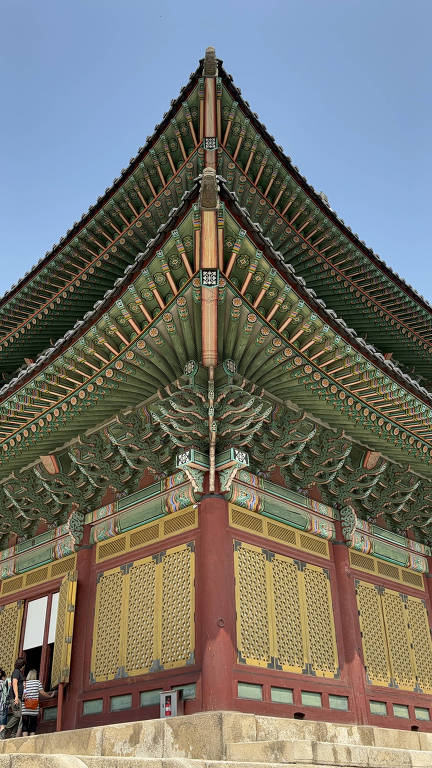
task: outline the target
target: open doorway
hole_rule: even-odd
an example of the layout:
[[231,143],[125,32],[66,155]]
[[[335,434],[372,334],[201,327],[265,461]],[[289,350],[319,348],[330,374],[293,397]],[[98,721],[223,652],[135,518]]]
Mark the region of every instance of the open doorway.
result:
[[57,616],[59,592],[57,592],[26,602],[24,614],[22,641],[22,653],[26,660],[25,675],[31,669],[35,669],[45,690],[49,690],[51,683],[51,675]]

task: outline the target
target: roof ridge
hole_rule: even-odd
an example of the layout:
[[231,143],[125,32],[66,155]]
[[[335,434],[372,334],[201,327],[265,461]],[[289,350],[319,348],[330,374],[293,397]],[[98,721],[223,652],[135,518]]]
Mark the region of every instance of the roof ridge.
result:
[[261,130],[265,138],[271,146],[276,155],[287,165],[294,178],[310,196],[315,204],[338,226],[349,240],[380,269],[385,273],[391,273],[387,276],[401,286],[412,299],[422,305],[427,312],[432,315],[432,301],[430,302],[423,296],[409,283],[389,266],[385,260],[373,251],[371,247],[366,244],[337,213],[329,204],[327,197],[324,192],[318,192],[294,164],[281,145],[277,144],[274,136],[270,134],[266,126],[252,109],[248,101],[242,97],[240,88],[235,84],[233,76],[224,69],[222,60],[218,60],[219,74],[226,82],[229,88],[236,93],[249,118],[256,128]]
[[22,277],[0,296],[0,309],[55,257],[60,250],[68,243],[103,206],[109,198],[124,182],[133,170],[137,166],[156,139],[159,133],[162,133],[181,104],[187,90],[192,86],[193,82],[201,73],[201,64],[190,74],[188,82],[182,86],[176,99],[171,100],[170,107],[164,114],[161,122],[156,124],[152,134],[147,136],[145,144],[137,149],[137,154],[130,158],[128,166],[122,170],[119,176],[115,178],[110,186],[106,188],[104,193],[97,198],[96,202],[92,204],[62,237],[58,242],[53,245],[49,251],[27,270]]

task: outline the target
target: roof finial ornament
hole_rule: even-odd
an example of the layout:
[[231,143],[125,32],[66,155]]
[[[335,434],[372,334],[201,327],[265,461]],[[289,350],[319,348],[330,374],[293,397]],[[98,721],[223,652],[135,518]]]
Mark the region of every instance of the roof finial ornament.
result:
[[203,169],[201,184],[200,203],[202,208],[208,210],[216,210],[218,203],[218,187],[215,168],[207,167]]
[[204,61],[203,72],[203,77],[216,77],[218,72],[217,71],[217,61],[214,47],[210,46],[206,48]]

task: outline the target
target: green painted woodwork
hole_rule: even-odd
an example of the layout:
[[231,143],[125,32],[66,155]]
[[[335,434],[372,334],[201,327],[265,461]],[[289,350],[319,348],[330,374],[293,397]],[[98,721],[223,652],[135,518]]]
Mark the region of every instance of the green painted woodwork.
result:
[[372,715],[386,716],[387,714],[387,706],[385,702],[384,702],[372,700],[369,702],[370,706],[370,711]]
[[160,702],[160,694],[162,693],[162,689],[156,689],[148,691],[144,691],[140,693],[140,707],[153,706],[159,706]]
[[[0,304],[0,371],[7,381],[22,364],[25,357],[34,359],[67,331],[113,286],[114,282],[134,260],[137,252],[143,250],[149,239],[155,236],[159,226],[165,222],[171,209],[179,205],[182,194],[192,186],[192,181],[202,170],[203,150],[195,147],[189,123],[199,132],[198,89],[196,83],[185,102],[175,104],[164,132],[159,129],[122,174],[120,186],[116,179],[113,186],[83,218],[44,259],[41,267],[36,266]],[[187,160],[182,154],[181,144]]]
[[262,700],[263,696],[262,685],[258,684],[248,683],[242,682],[238,682],[238,698],[257,700]]
[[101,713],[103,710],[103,699],[102,698],[98,699],[92,699],[83,701],[83,715],[92,715]]
[[[218,454],[233,446],[248,447],[252,464],[264,473],[280,467],[288,485],[296,489],[319,485],[326,503],[340,507],[353,502],[371,519],[383,512],[393,521],[398,515],[404,528],[414,523],[417,532],[426,533],[429,484],[380,458],[374,469],[364,469],[356,439],[400,462],[409,457],[412,468],[427,473],[431,458],[424,459],[426,442],[399,428],[384,412],[366,407],[333,372],[334,366],[360,379],[371,393],[378,392],[399,408],[419,410],[429,419],[424,405],[407,390],[396,385],[315,313],[302,289],[290,284],[272,267],[264,245],[259,253],[250,233],[243,230],[229,209],[235,205],[226,198],[224,212],[225,262],[239,249],[230,277],[220,283],[219,341],[221,359],[236,361],[217,368],[215,381]],[[97,506],[107,489],[130,490],[148,468],[159,478],[173,470],[173,447],[203,449],[208,443],[208,375],[197,366],[192,375],[182,376],[190,351],[200,354],[200,315],[195,315],[195,286],[186,269],[187,262],[192,270],[195,205],[191,196],[189,210],[172,223],[169,236],[141,270],[125,284],[126,291],[100,315],[86,333],[50,365],[48,380],[41,374],[14,395],[14,404],[36,402],[35,390],[39,399],[58,398],[41,418],[21,417],[32,428],[22,427],[0,458],[8,472],[72,440],[72,447],[63,455],[61,474],[51,476],[41,464],[10,476],[0,487],[4,537],[12,528],[23,537],[41,517],[52,523],[66,519],[73,503],[84,509]],[[167,263],[180,291],[173,297],[166,275],[159,271],[162,263]],[[287,401],[311,413],[310,417],[278,404]],[[252,266],[252,276],[244,296],[239,293],[247,272]],[[63,381],[75,386],[72,396],[59,386]],[[198,491],[202,478],[190,471],[192,481]],[[185,322],[193,331],[193,342],[182,329]],[[110,427],[85,434],[107,420]],[[324,420],[335,432],[317,425],[316,418]],[[140,301],[153,321],[145,321]],[[3,405],[4,418],[14,412]],[[265,319],[277,302],[271,321]],[[262,297],[258,308],[254,308],[260,292]],[[277,331],[288,320],[285,332]],[[128,322],[132,318],[140,333]],[[421,499],[414,491],[421,488]]]
[[[226,144],[220,148],[218,157],[219,171],[254,221],[259,223],[264,232],[284,258],[319,296],[363,336],[367,335],[380,351],[390,353],[417,378],[421,376],[430,381],[430,358],[432,351],[432,312],[420,297],[372,253],[331,210],[324,195],[318,195],[308,184],[254,117],[246,104],[221,69],[222,135],[225,136],[228,124],[232,121]],[[237,157],[233,159],[241,139]]]
[[[243,462],[226,458],[233,449],[245,449],[252,470],[266,476],[279,469],[290,489],[306,491],[317,485],[327,505],[342,510],[353,504],[362,518],[372,521],[382,514],[391,531],[411,529],[425,541],[432,535],[429,510],[432,503],[432,399],[427,392],[380,356],[323,305],[322,299],[382,351],[392,353],[418,377],[429,375],[431,312],[336,220],[329,208],[302,180],[250,112],[222,71],[216,85],[223,124],[216,156],[221,179],[216,228],[222,247],[218,289],[218,365],[213,385],[201,366],[201,285],[198,273],[201,210],[197,177],[202,170],[204,150],[197,142],[203,82],[195,75],[187,95],[110,192],[47,260],[0,304],[0,369],[9,373],[68,331],[67,337],[4,389],[0,409],[0,541],[6,542],[11,531],[30,537],[40,518],[53,525],[66,522],[77,508],[83,511],[97,507],[109,487],[119,494],[133,491],[146,470],[161,480],[174,472],[176,451],[192,451],[203,460],[186,462],[184,470],[194,494],[201,494],[212,426],[222,490],[227,493]],[[376,549],[390,558],[391,545],[376,534]],[[34,292],[48,307],[35,316]],[[133,525],[137,513],[131,507],[129,524]],[[298,510],[297,527],[305,525]],[[376,459],[368,460],[365,445]]]
[[320,708],[322,707],[322,697],[321,693],[314,692],[308,691],[301,691],[301,702],[303,706],[317,707]]
[[271,686],[271,701],[273,702],[285,704],[293,704],[293,690],[284,688],[277,687]]
[[329,694],[329,705],[330,709],[342,710],[343,711],[348,711],[349,707],[349,701],[347,696]]
[[429,721],[430,719],[430,713],[429,709],[421,707],[414,707],[414,710],[415,718],[419,720],[424,720]]

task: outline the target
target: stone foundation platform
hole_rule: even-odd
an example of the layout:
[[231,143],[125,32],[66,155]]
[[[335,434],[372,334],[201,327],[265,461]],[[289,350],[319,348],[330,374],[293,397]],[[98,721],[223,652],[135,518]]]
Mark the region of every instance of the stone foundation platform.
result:
[[342,725],[322,722],[304,721],[228,712],[210,712],[164,720],[149,720],[66,731],[0,742],[0,768],[256,768],[290,766],[304,768],[432,768],[432,733],[395,730],[370,726]]

